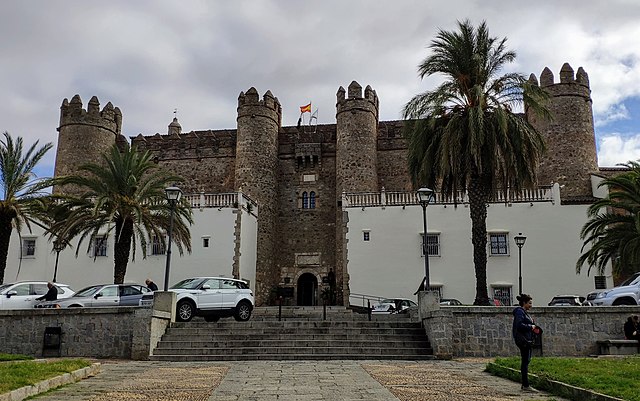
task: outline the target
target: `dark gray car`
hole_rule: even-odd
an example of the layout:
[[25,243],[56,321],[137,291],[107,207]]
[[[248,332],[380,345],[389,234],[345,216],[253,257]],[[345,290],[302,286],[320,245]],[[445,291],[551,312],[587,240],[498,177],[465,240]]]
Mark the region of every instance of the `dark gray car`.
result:
[[143,295],[152,292],[146,286],[138,284],[101,284],[87,287],[79,291],[73,296],[69,298],[55,301],[45,302],[36,305],[36,308],[59,308],[82,307],[99,307],[122,306],[139,306]]

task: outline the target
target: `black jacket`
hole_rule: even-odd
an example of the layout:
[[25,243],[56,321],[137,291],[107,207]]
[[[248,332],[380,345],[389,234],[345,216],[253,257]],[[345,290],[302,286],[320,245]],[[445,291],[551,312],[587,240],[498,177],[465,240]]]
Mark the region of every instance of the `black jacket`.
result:
[[35,299],[39,301],[43,300],[48,301],[52,301],[57,300],[58,291],[55,285],[50,288],[46,294],[40,297],[39,297]]
[[514,317],[512,331],[513,338],[517,346],[521,347],[524,346],[531,346],[533,339],[533,329],[534,321],[525,310],[525,309],[521,307],[516,307],[513,312]]

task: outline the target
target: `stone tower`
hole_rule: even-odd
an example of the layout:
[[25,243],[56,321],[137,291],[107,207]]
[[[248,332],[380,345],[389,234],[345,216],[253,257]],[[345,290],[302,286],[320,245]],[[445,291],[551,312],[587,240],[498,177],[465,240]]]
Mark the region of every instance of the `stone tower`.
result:
[[[376,93],[369,85],[365,89],[363,98],[362,93],[362,87],[355,80],[348,86],[348,92],[346,98],[344,88],[340,87],[337,93],[336,134],[336,197],[340,200],[343,192],[378,192],[377,155],[377,135],[379,108],[379,101]],[[346,268],[348,259],[346,243],[347,216],[339,207],[336,216],[336,284],[343,303],[348,305],[349,299],[348,272]]]
[[241,92],[238,99],[237,136],[235,168],[235,191],[241,191],[258,203],[258,229],[256,275],[256,304],[261,305],[267,300],[271,290],[280,280],[280,273],[275,263],[274,252],[278,195],[277,173],[278,169],[278,136],[281,125],[281,104],[268,90],[260,100],[257,90],[252,87],[245,93]]
[[[97,97],[92,97],[88,104],[87,110],[83,109],[80,95],[75,95],[70,102],[64,98],[61,108],[57,150],[55,166],[55,177],[77,173],[79,166],[89,163],[94,163],[100,160],[102,154],[109,150],[121,137],[122,114],[118,108],[113,106],[110,102],[100,111]],[[74,192],[73,188],[65,187],[64,191],[68,193]],[[55,187],[53,193],[60,193],[62,188]]]
[[[560,82],[555,84],[553,74],[548,67],[541,72],[539,85],[547,91],[551,97],[548,105],[552,118],[549,122],[527,112],[527,118],[544,137],[547,145],[547,155],[540,162],[538,184],[547,185],[557,181],[563,188],[561,192],[562,200],[583,202],[592,197],[590,174],[598,171],[597,158],[590,87],[587,73],[580,67],[575,75],[571,66],[566,62],[560,70]],[[529,81],[537,84],[536,77],[532,74]]]

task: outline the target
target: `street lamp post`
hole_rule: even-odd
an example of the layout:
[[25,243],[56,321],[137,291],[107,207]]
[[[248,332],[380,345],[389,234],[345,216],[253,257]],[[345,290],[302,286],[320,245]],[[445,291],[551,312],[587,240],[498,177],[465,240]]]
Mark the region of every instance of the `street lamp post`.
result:
[[177,203],[181,198],[182,192],[179,187],[169,187],[165,189],[166,200],[167,199],[170,205],[170,224],[168,234],[168,239],[166,257],[166,264],[164,282],[164,291],[168,290],[169,283],[169,279],[171,256],[172,232],[173,229],[174,215],[175,208]]
[[424,231],[422,244],[423,250],[424,259],[425,275],[423,282],[423,287],[424,291],[429,291],[430,287],[429,268],[429,257],[427,243],[427,220],[426,209],[429,204],[433,198],[434,190],[424,187],[417,190],[417,194],[418,200],[423,210],[423,231]]
[[514,237],[515,242],[518,247],[519,252],[518,253],[519,264],[518,273],[519,273],[518,280],[519,287],[518,292],[519,290],[518,294],[522,294],[522,265],[521,260],[522,262],[521,253],[522,247],[523,247],[527,238],[527,237],[522,235],[522,233],[519,233],[518,235]]
[[53,281],[55,283],[57,279],[57,274],[59,257],[59,253],[65,248],[66,245],[63,240],[57,239],[53,241],[53,249],[56,253],[56,257],[54,270]]

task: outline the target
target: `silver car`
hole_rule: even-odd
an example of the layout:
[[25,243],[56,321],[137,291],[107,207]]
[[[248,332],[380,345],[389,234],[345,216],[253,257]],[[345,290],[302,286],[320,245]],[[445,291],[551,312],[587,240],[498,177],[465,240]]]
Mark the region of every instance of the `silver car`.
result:
[[139,306],[143,295],[152,292],[146,286],[138,284],[103,284],[101,285],[96,285],[85,288],[79,291],[73,296],[69,298],[55,301],[43,302],[35,306],[38,308],[61,308],[84,307],[102,307],[125,306]]
[[[23,281],[14,283],[0,285],[0,309],[29,309],[39,302],[36,298],[40,297],[48,292],[47,281]],[[67,284],[55,283],[58,293],[58,299],[70,298],[74,292]]]

